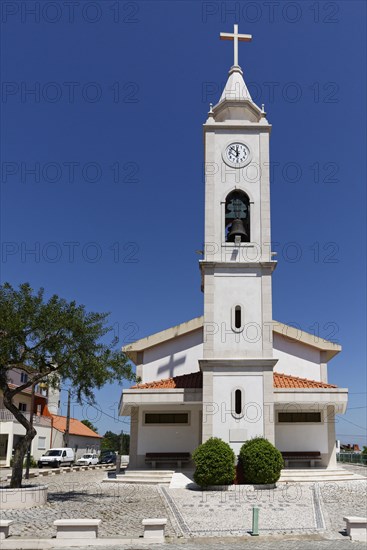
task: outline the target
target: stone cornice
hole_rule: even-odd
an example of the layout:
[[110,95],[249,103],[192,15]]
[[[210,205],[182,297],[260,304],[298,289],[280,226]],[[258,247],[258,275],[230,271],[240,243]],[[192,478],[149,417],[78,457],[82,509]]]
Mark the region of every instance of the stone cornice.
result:
[[268,269],[272,272],[275,268],[277,264],[277,261],[252,262],[233,262],[213,261],[199,260],[200,269],[207,268],[213,268],[220,267],[238,269],[252,269],[257,268]]
[[238,121],[229,122],[231,121],[221,122],[214,122],[210,121],[203,124],[204,133],[208,131],[219,130],[217,129],[224,130],[253,130],[259,132],[270,133],[273,126],[269,124],[253,123],[247,121],[242,123]]
[[234,369],[246,367],[249,368],[256,368],[267,369],[272,370],[278,361],[278,358],[260,358],[240,358],[239,359],[233,358],[229,359],[225,358],[211,359],[203,359],[199,360],[200,370],[210,370],[219,368],[224,369]]

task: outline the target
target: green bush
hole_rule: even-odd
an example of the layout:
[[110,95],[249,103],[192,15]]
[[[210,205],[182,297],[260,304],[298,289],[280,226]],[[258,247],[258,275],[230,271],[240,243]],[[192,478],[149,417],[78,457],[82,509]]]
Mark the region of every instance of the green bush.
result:
[[206,487],[210,485],[229,485],[233,483],[235,476],[235,455],[230,446],[219,438],[210,438],[196,449],[193,453],[192,457],[196,466],[194,477],[195,482],[202,487]]
[[241,448],[239,456],[243,469],[246,483],[259,484],[273,484],[279,479],[284,463],[283,458],[279,450],[267,440],[261,437],[257,437],[244,443]]

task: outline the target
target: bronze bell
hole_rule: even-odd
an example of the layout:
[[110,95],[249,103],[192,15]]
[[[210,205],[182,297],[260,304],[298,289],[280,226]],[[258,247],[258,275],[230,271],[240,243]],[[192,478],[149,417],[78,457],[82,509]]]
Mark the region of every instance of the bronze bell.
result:
[[236,236],[240,236],[241,240],[241,242],[245,242],[248,240],[248,236],[243,222],[241,219],[237,218],[233,220],[233,221],[227,237],[227,241],[230,242],[235,242],[235,238]]

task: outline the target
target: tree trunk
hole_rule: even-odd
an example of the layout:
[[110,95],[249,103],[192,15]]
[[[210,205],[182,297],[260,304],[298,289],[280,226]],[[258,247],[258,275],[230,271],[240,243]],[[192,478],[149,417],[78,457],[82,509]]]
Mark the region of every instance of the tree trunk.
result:
[[21,488],[22,484],[23,466],[24,458],[28,448],[37,432],[27,419],[13,403],[8,391],[4,391],[4,406],[13,414],[17,421],[23,425],[26,430],[26,435],[20,439],[15,447],[15,453],[13,458],[12,475],[10,483],[10,488]]

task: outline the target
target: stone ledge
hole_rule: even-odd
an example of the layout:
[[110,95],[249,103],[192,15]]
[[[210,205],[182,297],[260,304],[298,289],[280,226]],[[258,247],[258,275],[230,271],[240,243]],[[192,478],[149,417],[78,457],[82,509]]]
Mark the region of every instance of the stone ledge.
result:
[[143,526],[162,525],[166,525],[167,523],[167,519],[165,518],[160,519],[160,518],[158,519],[146,519],[142,520],[142,522]]
[[57,530],[56,538],[71,539],[96,539],[98,536],[98,528],[102,521],[101,519],[92,519],[84,518],[82,519],[65,519],[55,520],[53,523]]
[[143,538],[150,541],[155,540],[158,542],[164,542],[164,535],[165,527],[167,523],[167,518],[150,518],[142,520],[142,524],[144,528],[144,533]]
[[[76,547],[80,548],[83,544],[80,539],[59,539],[53,538],[49,539],[43,538],[25,538],[12,537],[1,541],[1,550],[35,550],[35,548],[42,548],[42,550],[50,550],[56,548],[68,548]],[[126,548],[145,546],[148,550],[151,545],[162,542],[155,539],[131,538],[118,537],[120,538],[101,538],[93,539],[92,543],[93,547],[101,547],[102,550],[106,548],[120,546],[121,549]]]
[[367,542],[367,517],[347,516],[342,518],[346,523],[346,531],[348,535],[352,541],[356,541]]
[[3,540],[9,537],[9,533],[10,525],[14,523],[14,521],[12,520],[0,520],[0,540]]

